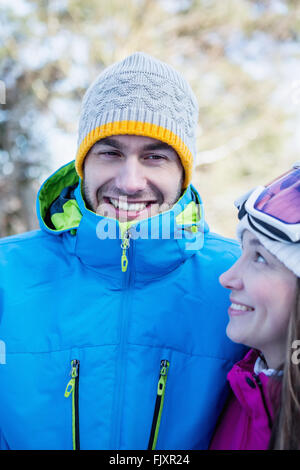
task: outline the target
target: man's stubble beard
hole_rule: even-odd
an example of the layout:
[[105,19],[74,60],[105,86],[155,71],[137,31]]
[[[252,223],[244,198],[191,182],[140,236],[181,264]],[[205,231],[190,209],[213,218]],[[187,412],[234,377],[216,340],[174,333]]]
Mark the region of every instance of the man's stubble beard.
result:
[[96,212],[93,207],[93,203],[91,197],[90,199],[89,191],[88,187],[86,183],[85,177],[83,177],[82,184],[82,196],[86,206],[90,211]]

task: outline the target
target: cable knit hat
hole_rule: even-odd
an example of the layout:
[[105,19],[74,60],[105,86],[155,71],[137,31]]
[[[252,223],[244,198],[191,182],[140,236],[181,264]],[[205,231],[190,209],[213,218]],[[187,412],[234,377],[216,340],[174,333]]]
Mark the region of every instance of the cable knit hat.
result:
[[188,83],[177,71],[168,65],[142,52],[136,52],[123,60],[110,66],[101,73],[87,90],[83,99],[79,126],[78,147],[75,164],[77,172],[82,179],[83,173],[83,161],[90,148],[99,140],[112,135],[131,134],[149,137],[162,141],[172,146],[179,156],[185,171],[184,188],[190,183],[196,154],[196,129],[198,117],[198,107],[196,99]]
[[238,223],[236,232],[238,238],[241,242],[244,230],[248,230],[256,236],[264,247],[280,261],[291,271],[298,277],[300,277],[300,243],[284,242],[276,241],[269,238],[256,231],[249,223],[248,218],[248,213]]

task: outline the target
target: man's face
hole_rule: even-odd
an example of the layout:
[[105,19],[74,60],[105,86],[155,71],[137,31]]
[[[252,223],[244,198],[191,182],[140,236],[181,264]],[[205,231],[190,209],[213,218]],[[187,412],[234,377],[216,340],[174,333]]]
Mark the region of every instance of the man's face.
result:
[[148,137],[133,135],[114,135],[98,141],[89,151],[84,162],[84,171],[83,186],[84,198],[89,208],[100,215],[116,218],[121,221],[139,220],[153,216],[172,207],[181,195],[184,172],[179,156],[173,148],[158,140]]

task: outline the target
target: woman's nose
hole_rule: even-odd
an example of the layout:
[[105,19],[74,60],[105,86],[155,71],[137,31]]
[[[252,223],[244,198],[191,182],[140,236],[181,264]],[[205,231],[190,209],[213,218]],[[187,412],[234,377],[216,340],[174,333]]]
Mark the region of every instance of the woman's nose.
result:
[[232,290],[239,290],[243,288],[243,284],[242,275],[241,271],[240,260],[237,260],[235,264],[229,269],[222,274],[220,275],[219,280],[220,284],[225,288]]

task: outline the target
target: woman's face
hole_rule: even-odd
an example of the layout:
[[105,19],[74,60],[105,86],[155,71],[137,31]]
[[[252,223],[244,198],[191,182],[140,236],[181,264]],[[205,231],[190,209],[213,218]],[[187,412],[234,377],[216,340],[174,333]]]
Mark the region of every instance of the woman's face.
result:
[[250,347],[260,350],[265,356],[268,366],[272,368],[277,368],[284,359],[289,318],[294,304],[297,286],[297,277],[259,243],[258,238],[249,231],[245,229],[242,242],[243,248],[242,255],[232,267],[220,276],[222,286],[231,290],[230,298],[231,304],[228,310],[229,320],[226,332],[229,338],[238,343],[242,343]]

